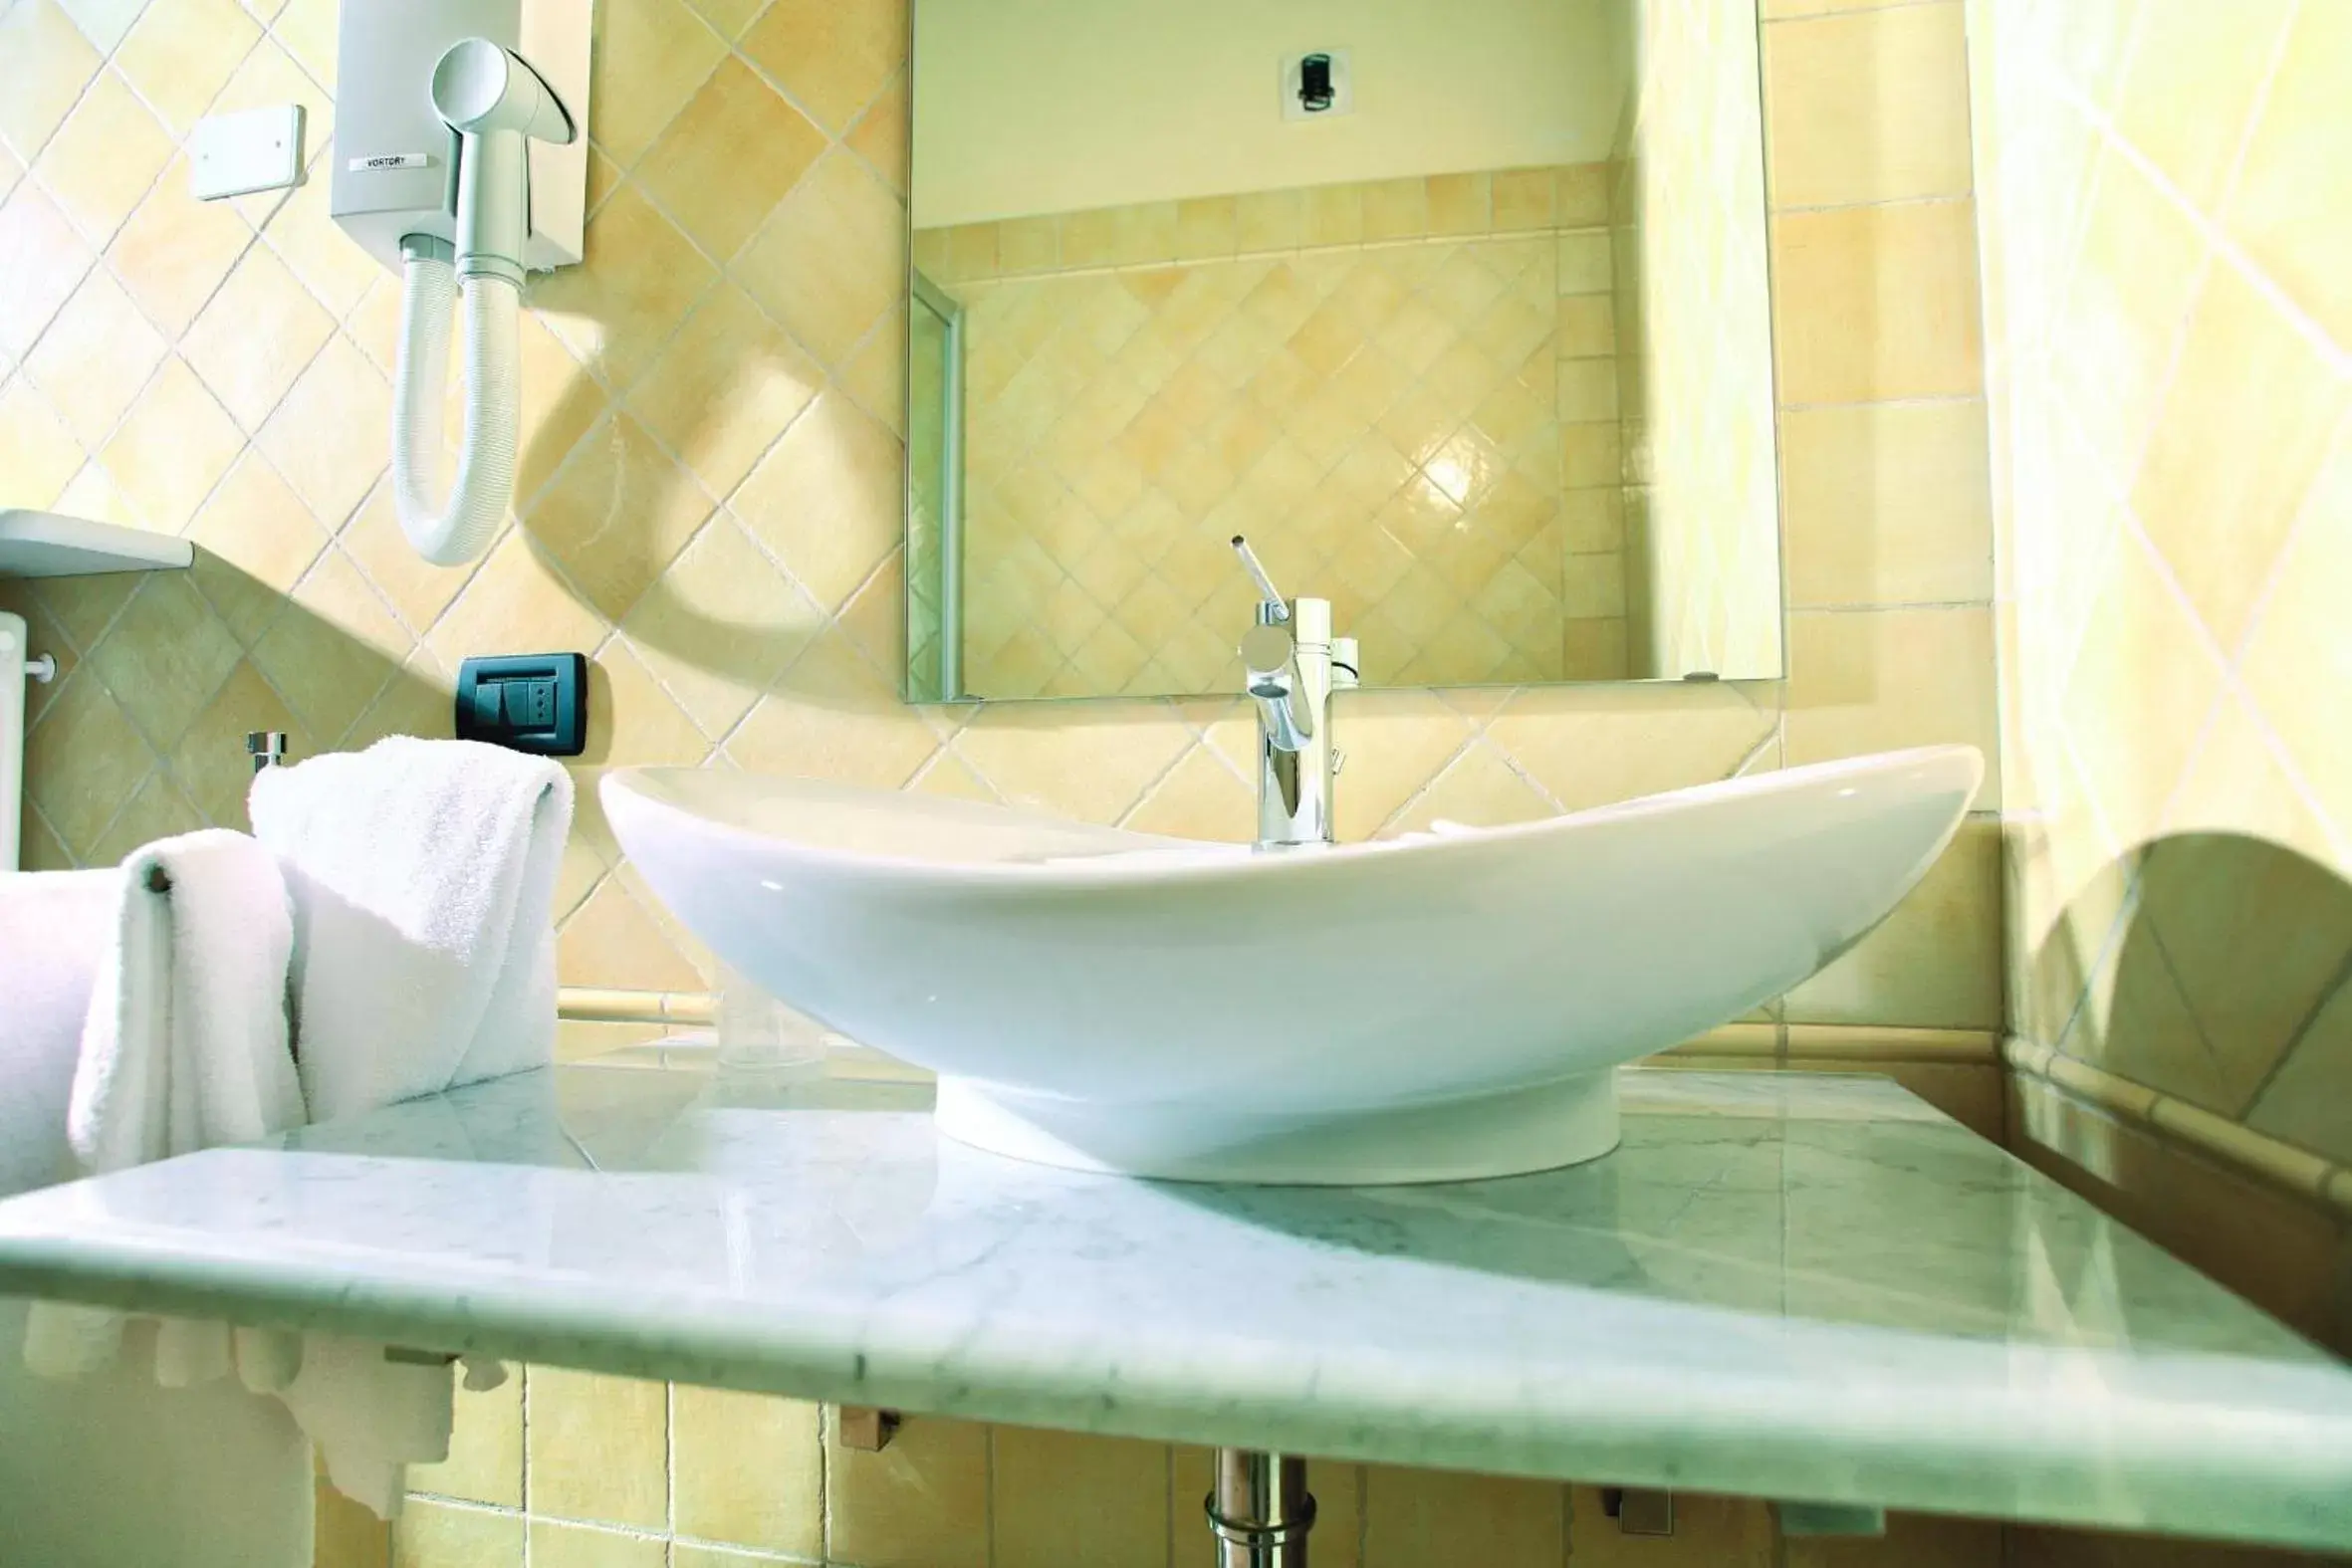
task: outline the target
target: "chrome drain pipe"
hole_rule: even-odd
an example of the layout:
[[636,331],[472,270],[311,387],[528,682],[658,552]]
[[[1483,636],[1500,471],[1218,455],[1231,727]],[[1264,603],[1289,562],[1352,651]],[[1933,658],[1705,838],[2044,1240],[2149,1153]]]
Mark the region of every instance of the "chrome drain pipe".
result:
[[1307,1568],[1307,1538],[1315,1517],[1315,1503],[1306,1486],[1306,1464],[1304,1458],[1246,1449],[1218,1449],[1215,1456],[1215,1488],[1205,1500],[1206,1515],[1219,1543],[1218,1568]]

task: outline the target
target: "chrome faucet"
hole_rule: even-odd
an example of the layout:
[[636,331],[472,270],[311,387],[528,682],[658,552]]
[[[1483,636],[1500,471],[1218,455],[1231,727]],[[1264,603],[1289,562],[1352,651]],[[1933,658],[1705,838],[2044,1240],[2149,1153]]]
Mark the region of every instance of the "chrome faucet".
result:
[[1332,639],[1329,601],[1317,598],[1285,599],[1246,541],[1237,534],[1231,543],[1261,593],[1255,624],[1240,643],[1247,693],[1257,705],[1260,722],[1261,760],[1258,848],[1281,849],[1333,841],[1332,784],[1345,759],[1331,746],[1329,704],[1331,692],[1357,684],[1354,639]]

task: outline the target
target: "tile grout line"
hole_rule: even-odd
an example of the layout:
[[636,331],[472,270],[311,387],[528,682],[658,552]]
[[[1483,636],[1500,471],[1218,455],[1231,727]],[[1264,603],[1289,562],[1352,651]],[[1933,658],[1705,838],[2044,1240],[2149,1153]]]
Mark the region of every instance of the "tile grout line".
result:
[[[1296,448],[1316,469],[1316,478],[1308,488],[1310,492],[1326,483],[1361,452],[1368,449],[1366,443],[1375,438],[1395,455],[1404,459],[1411,467],[1411,472],[1392,490],[1384,494],[1381,499],[1383,503],[1409,490],[1417,479],[1422,478],[1429,463],[1443,449],[1444,443],[1440,443],[1430,455],[1417,460],[1396,450],[1396,444],[1379,426],[1379,420],[1375,419],[1329,462],[1317,462],[1302,448]],[[1045,478],[1052,482],[1061,496],[1084,509],[1088,516],[1107,529],[1115,520],[1101,518],[1092,506],[1076,493],[1069,481],[1055,464],[1040,457],[1044,444],[1051,432],[1042,432],[1039,436],[1005,465],[1010,470],[1032,463],[1043,469]],[[1118,617],[1118,606],[1105,606],[1090,588],[1063,569],[1060,577],[1076,588],[1094,608],[1102,611],[1106,620],[1116,624]],[[1528,268],[1523,265],[1506,278],[1500,278],[1502,288],[1482,310],[1489,309],[1511,292],[1527,274]],[[1244,472],[1235,476],[1235,489],[1228,491],[1226,500],[1236,494],[1243,479],[1256,470],[1260,460],[1266,454],[1262,452],[1251,459]],[[1316,310],[1328,304],[1335,294],[1335,289],[1316,296]],[[1493,388],[1487,388],[1488,394],[1517,378],[1517,370],[1508,372]],[[1407,293],[1406,300],[1417,300],[1424,297],[1427,289],[1425,285]],[[1139,327],[1120,342],[1120,349],[1149,328]],[[1412,379],[1417,383],[1424,380],[1429,370],[1425,367],[1412,372]],[[1047,343],[1043,343],[1027,357],[1033,362],[1046,351]],[[1043,274],[1037,281],[1058,281],[1064,274]],[[1185,355],[1185,363],[1197,362],[1198,346]],[[1494,269],[1483,262],[1477,262],[1490,278],[1494,278]],[[1567,423],[1558,419],[1555,410],[1551,422],[1556,429]],[[1060,668],[1068,668],[1074,655],[1064,655]],[[1142,584],[1138,584],[1121,597],[1122,605]],[[1147,579],[1160,581],[1165,587],[1165,579],[1158,577],[1156,573],[1146,572]],[[1381,346],[1371,338],[1376,335],[1367,335],[1367,345],[1377,348]],[[1457,334],[1454,342],[1468,341],[1468,334]],[[1453,248],[1460,250],[1469,242],[1451,241]],[[1107,362],[1116,358],[1118,350],[1114,349],[1110,354],[1103,356]],[[1457,435],[1473,421],[1467,421],[1453,432]],[[1388,411],[1384,409],[1379,418],[1385,418]],[[1279,439],[1289,439],[1286,431]],[[1449,502],[1458,507],[1462,503],[1452,502],[1449,495]],[[1562,493],[1566,494],[1569,487],[1563,487]],[[1614,354],[1607,356],[1593,356],[1614,358]],[[1240,309],[1238,301],[1234,309]],[[1393,592],[1396,584],[1388,591]]]
[[[2206,214],[2143,152],[2119,131],[2108,114],[2045,61],[2042,70],[2054,96],[2067,103],[2097,134],[2101,143],[2134,168],[2206,241],[2215,256],[2277,312],[2288,325],[2316,349],[2339,377],[2352,373],[2352,350],[2336,342],[2329,331],[2309,315],[2241,247],[2219,220]],[[2265,102],[2250,114],[2245,147],[2250,147],[2253,129],[2266,106],[2267,76],[2264,85]],[[2283,60],[2285,35],[2282,29],[2277,58]]]

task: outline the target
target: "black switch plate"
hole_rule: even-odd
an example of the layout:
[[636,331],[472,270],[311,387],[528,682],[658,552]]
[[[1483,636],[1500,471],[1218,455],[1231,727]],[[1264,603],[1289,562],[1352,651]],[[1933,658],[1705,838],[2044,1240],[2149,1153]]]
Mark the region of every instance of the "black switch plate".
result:
[[466,658],[461,665],[455,696],[455,733],[458,739],[480,741],[535,755],[574,757],[584,753],[587,727],[587,657],[578,653]]

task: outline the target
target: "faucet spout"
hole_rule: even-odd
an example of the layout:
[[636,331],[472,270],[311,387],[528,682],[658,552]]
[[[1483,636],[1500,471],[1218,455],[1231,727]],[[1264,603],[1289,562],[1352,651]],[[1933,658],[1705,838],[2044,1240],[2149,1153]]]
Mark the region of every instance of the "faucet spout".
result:
[[1245,668],[1244,690],[1258,710],[1260,739],[1259,849],[1274,850],[1334,842],[1332,783],[1338,760],[1329,742],[1329,703],[1334,686],[1355,684],[1354,639],[1338,639],[1345,652],[1344,676],[1334,656],[1330,603],[1318,598],[1285,599],[1244,537],[1237,535],[1230,542],[1261,595],[1254,627],[1244,636],[1238,650]]
[[1295,640],[1283,625],[1265,624],[1252,628],[1239,647],[1246,669],[1246,693],[1257,703],[1266,744],[1281,753],[1298,753],[1315,735],[1314,709],[1304,698]]

